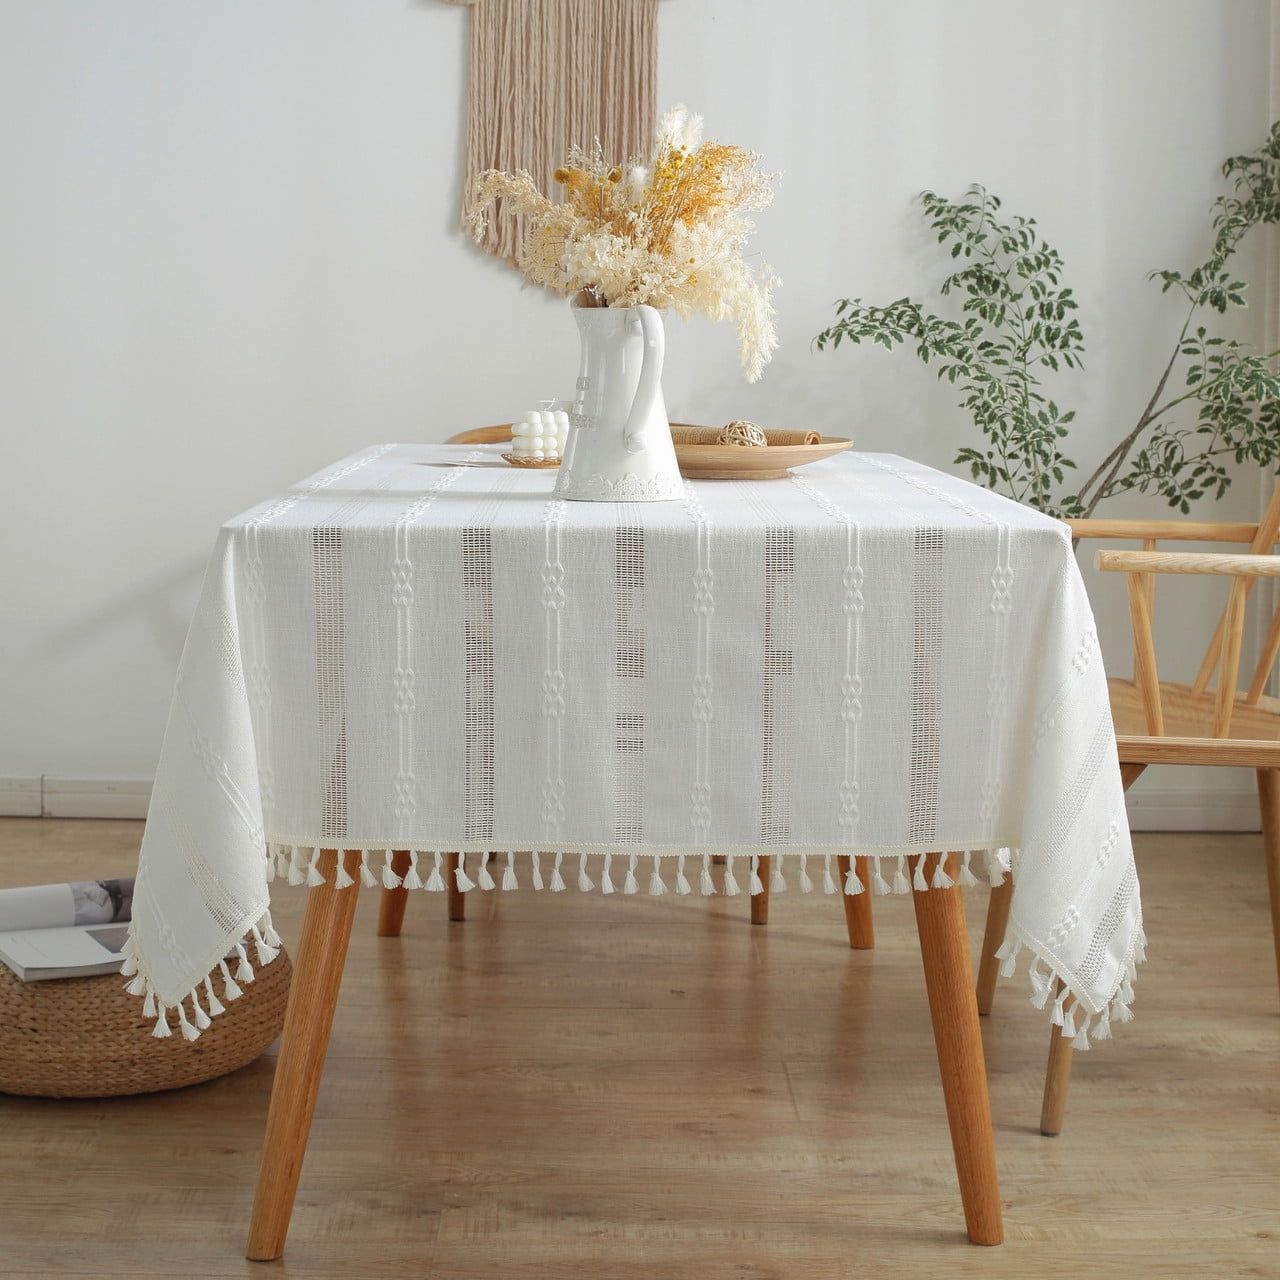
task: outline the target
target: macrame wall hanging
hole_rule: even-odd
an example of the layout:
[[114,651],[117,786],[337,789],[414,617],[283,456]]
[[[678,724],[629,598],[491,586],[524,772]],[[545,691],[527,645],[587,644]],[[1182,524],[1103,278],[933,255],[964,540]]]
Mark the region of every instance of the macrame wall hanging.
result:
[[[527,169],[544,192],[554,191],[553,173],[573,143],[589,148],[597,138],[606,154],[622,160],[647,151],[654,123],[656,58],[655,40],[657,0],[444,0],[471,8],[467,145],[463,217],[477,175],[487,169]],[[516,264],[522,233],[521,219],[499,207],[489,221],[483,247]]]

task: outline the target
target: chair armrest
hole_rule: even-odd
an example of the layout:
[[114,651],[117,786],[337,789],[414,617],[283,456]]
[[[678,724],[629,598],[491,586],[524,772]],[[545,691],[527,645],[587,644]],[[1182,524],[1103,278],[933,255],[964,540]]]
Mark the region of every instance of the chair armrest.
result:
[[1111,540],[1158,541],[1196,541],[1237,543],[1245,545],[1252,543],[1258,528],[1257,523],[1197,522],[1178,520],[1132,520],[1097,518],[1065,520],[1074,539],[1094,538]]
[[1138,573],[1203,574],[1250,578],[1280,577],[1280,555],[1266,555],[1249,553],[1225,554],[1176,552],[1099,550],[1094,563],[1099,570]]

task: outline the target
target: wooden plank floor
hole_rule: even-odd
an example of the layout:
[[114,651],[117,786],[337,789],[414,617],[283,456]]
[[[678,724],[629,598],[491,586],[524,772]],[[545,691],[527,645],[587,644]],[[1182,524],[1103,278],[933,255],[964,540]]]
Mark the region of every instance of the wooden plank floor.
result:
[[[1140,976],[1137,1021],[1077,1061],[1065,1135],[1045,1140],[1036,1130],[1046,1040],[1043,1017],[1028,1006],[1024,973],[1004,982],[986,1035],[1007,1236],[1003,1248],[983,1251],[965,1242],[909,900],[877,900],[877,951],[850,953],[835,900],[792,893],[778,897],[767,930],[747,925],[747,900],[473,893],[468,924],[447,926],[441,896],[415,895],[402,940],[374,938],[375,893],[364,894],[285,1262],[248,1264],[241,1257],[272,1071],[270,1055],[236,1076],[176,1094],[110,1102],[39,1102],[0,1097],[0,1276],[109,1277],[556,1277],[734,1280],[860,1276],[1273,1276],[1280,1273],[1280,1022],[1258,836],[1143,836],[1138,839],[1151,958]],[[123,822],[0,820],[0,886],[129,870],[141,825]],[[277,888],[276,922],[288,944],[296,937],[305,891]],[[973,892],[969,906],[975,946],[986,894]]]

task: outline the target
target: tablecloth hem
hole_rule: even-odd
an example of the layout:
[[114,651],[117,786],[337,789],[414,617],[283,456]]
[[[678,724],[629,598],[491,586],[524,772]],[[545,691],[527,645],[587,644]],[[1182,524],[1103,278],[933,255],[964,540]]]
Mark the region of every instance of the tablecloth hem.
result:
[[1028,971],[1032,1007],[1047,1011],[1049,1019],[1079,1052],[1089,1050],[1091,1042],[1111,1039],[1111,1023],[1132,1022],[1133,983],[1137,976],[1137,965],[1146,960],[1146,935],[1140,923],[1134,934],[1121,978],[1107,1000],[1099,1004],[1079,983],[1072,980],[1069,967],[1059,960],[1049,947],[1035,941],[1011,914],[1007,927],[1004,942],[995,955],[1001,960],[1000,975],[1006,977],[1013,975],[1018,956],[1023,949],[1034,957]]

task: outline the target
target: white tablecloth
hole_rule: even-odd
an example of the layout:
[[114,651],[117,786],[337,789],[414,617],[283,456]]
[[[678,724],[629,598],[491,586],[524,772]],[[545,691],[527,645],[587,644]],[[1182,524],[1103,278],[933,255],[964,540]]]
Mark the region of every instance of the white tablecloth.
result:
[[[126,971],[167,1035],[171,1013],[190,1039],[273,951],[267,881],[317,882],[319,848],[361,849],[365,882],[396,884],[389,851],[413,850],[407,886],[443,889],[442,854],[500,852],[495,877],[477,856],[462,865],[460,886],[659,892],[759,891],[758,856],[773,855],[774,889],[834,889],[833,856],[873,855],[871,884],[850,875],[844,891],[908,892],[907,853],[965,850],[963,883],[1012,861],[1016,882],[1006,954],[1030,950],[1035,1000],[1047,1005],[1055,976],[1079,1001],[1064,1023],[1081,1047],[1125,1017],[1142,944],[1141,913],[1104,678],[1091,612],[1064,526],[963,481],[889,455],[844,454],[772,482],[692,482],[677,504],[577,504],[551,499],[552,472],[507,468],[490,448],[386,445],[360,453],[228,523],[218,537],[180,667],[145,834]],[[712,852],[731,855],[719,885],[708,869]]]

